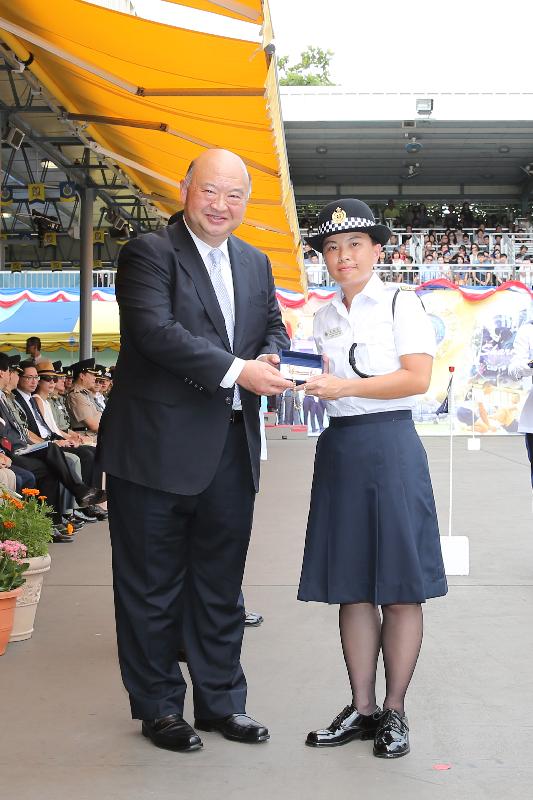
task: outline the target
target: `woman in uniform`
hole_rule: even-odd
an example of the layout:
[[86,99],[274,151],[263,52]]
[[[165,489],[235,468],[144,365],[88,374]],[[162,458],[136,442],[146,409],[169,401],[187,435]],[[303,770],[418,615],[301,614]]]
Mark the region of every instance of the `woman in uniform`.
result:
[[[376,223],[371,209],[360,200],[347,199],[328,204],[319,215],[318,234],[310,239],[313,247],[322,250],[327,269],[338,288],[336,297],[314,317],[314,338],[324,358],[324,373],[306,382],[305,392],[326,401],[330,425],[318,441],[304,557],[298,598],[302,600],[339,604],[340,637],[353,697],[328,728],[310,732],[306,744],[321,747],[340,745],[354,739],[373,739],[375,757],[396,758],[409,752],[408,722],[403,704],[418,659],[423,633],[422,602],[447,593],[436,513],[426,454],[414,427],[411,410],[418,394],[424,394],[429,386],[436,345],[432,325],[417,294],[382,282],[372,269],[391,233],[387,227]],[[382,649],[387,686],[382,711],[376,704],[375,686],[377,662]]]

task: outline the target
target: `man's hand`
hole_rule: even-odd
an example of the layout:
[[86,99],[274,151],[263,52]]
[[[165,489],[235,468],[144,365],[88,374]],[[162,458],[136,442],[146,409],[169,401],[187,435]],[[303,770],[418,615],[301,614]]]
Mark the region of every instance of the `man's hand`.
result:
[[258,356],[256,360],[265,362],[275,367],[279,366],[280,362],[280,358],[278,354],[263,354]]
[[[263,360],[247,360],[237,380],[237,384],[243,388],[257,395],[273,395],[281,393],[286,389],[292,387],[292,383],[281,376],[279,371],[271,363],[267,363]],[[277,358],[279,357],[271,355],[267,358]]]

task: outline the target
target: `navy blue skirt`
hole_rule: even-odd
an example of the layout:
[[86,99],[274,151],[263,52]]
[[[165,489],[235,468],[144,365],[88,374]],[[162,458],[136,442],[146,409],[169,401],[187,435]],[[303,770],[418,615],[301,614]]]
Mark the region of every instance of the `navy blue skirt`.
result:
[[318,439],[305,548],[298,599],[335,604],[369,602],[377,606],[395,603],[420,603],[429,598],[446,595],[447,591],[434,499],[426,453],[414,426],[410,411],[393,411],[330,419],[330,425]]

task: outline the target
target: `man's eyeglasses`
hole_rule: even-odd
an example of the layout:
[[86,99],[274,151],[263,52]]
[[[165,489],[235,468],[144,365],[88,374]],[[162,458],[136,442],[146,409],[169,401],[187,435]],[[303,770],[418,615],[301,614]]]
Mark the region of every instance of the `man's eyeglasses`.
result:
[[57,377],[53,376],[40,375],[40,380],[42,380],[46,382],[57,382]]
[[39,376],[37,375],[23,375],[19,377],[21,378],[19,379],[30,380],[39,380]]

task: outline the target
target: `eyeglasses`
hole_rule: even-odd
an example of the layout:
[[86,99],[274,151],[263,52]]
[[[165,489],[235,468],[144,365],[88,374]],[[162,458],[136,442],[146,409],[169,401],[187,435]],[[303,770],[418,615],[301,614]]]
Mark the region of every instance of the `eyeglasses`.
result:
[[27,380],[39,380],[39,376],[38,375],[32,376],[34,375],[23,375],[19,378],[22,380],[22,379]]
[[42,375],[38,377],[40,377],[40,380],[42,380],[46,382],[57,382],[57,377],[55,376]]

